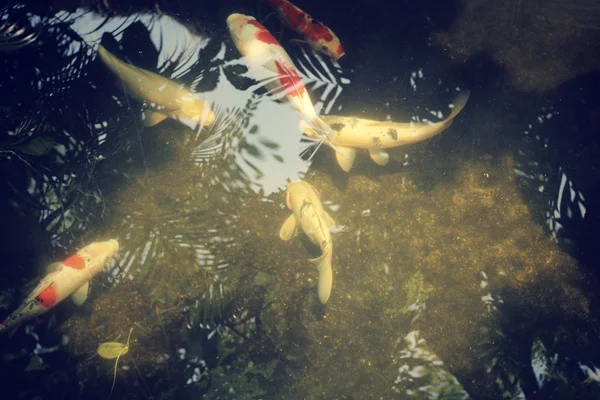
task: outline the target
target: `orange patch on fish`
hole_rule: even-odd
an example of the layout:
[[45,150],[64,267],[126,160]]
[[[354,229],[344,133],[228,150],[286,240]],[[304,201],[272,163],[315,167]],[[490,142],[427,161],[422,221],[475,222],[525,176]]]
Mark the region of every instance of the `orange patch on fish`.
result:
[[288,2],[284,2],[281,7],[282,12],[288,20],[291,26],[296,29],[302,29],[306,26],[307,14],[300,10]]
[[55,285],[51,284],[40,293],[37,297],[37,298],[41,305],[47,308],[53,307],[56,302],[56,290]]
[[255,20],[248,20],[248,24],[252,25],[258,29],[257,33],[255,35],[256,39],[264,43],[268,44],[272,44],[280,46],[280,44],[264,26]]
[[305,35],[312,40],[316,42],[321,39],[326,40],[324,41],[330,42],[333,40],[333,36],[329,28],[328,28],[319,22],[313,20],[310,29],[306,29]]
[[79,270],[83,270],[86,266],[86,264],[85,260],[81,255],[77,254],[75,254],[63,262],[64,265],[71,268]]
[[275,61],[275,63],[279,77],[279,80],[282,86],[289,96],[294,97],[298,96],[299,97],[304,96],[305,88],[300,77],[296,71],[292,68],[287,67],[285,64]]

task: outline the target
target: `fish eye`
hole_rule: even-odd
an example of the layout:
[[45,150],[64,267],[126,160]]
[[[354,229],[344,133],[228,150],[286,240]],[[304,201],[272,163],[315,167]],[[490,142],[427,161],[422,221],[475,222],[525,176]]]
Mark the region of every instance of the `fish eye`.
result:
[[329,49],[328,48],[325,44],[323,47],[322,45],[322,49],[325,51]]

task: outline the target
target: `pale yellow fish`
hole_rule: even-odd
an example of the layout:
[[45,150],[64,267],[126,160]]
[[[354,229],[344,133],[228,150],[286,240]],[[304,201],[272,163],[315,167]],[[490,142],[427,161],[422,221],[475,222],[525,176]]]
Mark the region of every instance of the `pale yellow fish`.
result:
[[162,109],[144,112],[144,126],[154,126],[169,117],[176,119],[186,119],[194,121],[204,126],[211,125],[215,119],[215,115],[208,102],[202,99],[195,93],[178,83],[159,75],[124,62],[113,55],[100,45],[98,49],[98,54],[103,62],[122,82],[128,93],[138,100],[156,104]]
[[112,394],[116,380],[117,369],[119,358],[123,355],[127,354],[129,349],[130,339],[133,328],[130,328],[127,343],[123,344],[118,342],[106,342],[99,345],[97,352],[102,358],[107,359],[112,359],[116,358],[114,370],[114,375],[113,382],[109,396],[109,399]]
[[300,180],[288,183],[286,197],[286,205],[292,212],[280,230],[280,238],[287,241],[295,237],[302,230],[310,240],[321,248],[322,254],[319,258],[308,260],[316,265],[319,273],[318,290],[318,295],[322,304],[327,303],[331,293],[333,276],[332,271],[332,257],[333,249],[331,235],[328,228],[336,224],[323,208],[317,191],[309,183]]
[[[448,129],[453,120],[464,107],[470,95],[470,91],[462,91],[454,101],[454,108],[448,117],[442,121],[432,124],[417,122],[402,123],[389,121],[380,121],[351,117],[327,115],[320,118],[331,127],[333,132],[326,144],[335,146],[337,162],[345,172],[349,172],[353,165],[357,149],[366,149],[373,161],[379,165],[384,166],[389,162],[389,154],[384,150],[426,140]],[[303,133],[311,138],[317,139],[319,135],[316,131],[302,120],[299,127]]]

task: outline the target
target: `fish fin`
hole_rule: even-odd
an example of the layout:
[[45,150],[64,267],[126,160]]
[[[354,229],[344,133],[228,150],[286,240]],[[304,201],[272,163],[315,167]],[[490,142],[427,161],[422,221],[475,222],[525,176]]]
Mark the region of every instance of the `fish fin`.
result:
[[[456,116],[461,112],[470,96],[470,90],[464,90],[457,95],[453,102],[454,106],[451,113],[447,118],[432,125],[427,126],[430,130],[430,134],[426,136],[423,136],[423,139],[427,138],[440,133],[444,131],[449,128],[452,124]],[[433,126],[436,129],[432,129]]]
[[299,128],[302,133],[307,136],[311,138],[316,138],[317,134],[316,130],[312,127],[303,119],[301,119],[299,123]]
[[333,278],[331,261],[332,257],[332,250],[331,245],[325,245],[322,249],[323,253],[320,257],[313,259],[309,259],[309,262],[315,264],[319,273],[318,284],[318,296],[321,303],[326,304],[330,296],[332,287],[332,280]]
[[145,111],[143,114],[144,118],[143,119],[143,124],[145,127],[149,127],[154,126],[168,118],[168,115],[165,114],[158,111]]
[[[296,83],[299,82],[303,89],[306,91],[303,81],[299,74],[294,70],[293,70],[282,60],[274,60],[274,62],[287,76],[294,91],[295,91],[297,96],[302,97],[302,94],[299,89]],[[284,91],[287,91],[287,88],[283,88]]]
[[12,337],[21,325],[22,321],[16,323],[9,326],[6,326],[0,325],[0,335],[6,334],[10,338]]
[[325,220],[326,224],[328,228],[336,225],[336,224],[332,217],[326,212],[325,211],[323,216]]
[[[300,120],[299,127],[300,131],[308,138],[319,142],[319,144],[309,159],[310,160],[323,142],[327,143],[336,153],[336,157],[340,165],[345,172],[349,172],[352,167],[356,153],[356,149],[353,148],[335,145],[331,141],[331,133],[325,133],[319,130],[304,120]],[[332,132],[333,132],[327,123],[325,123],[321,118],[316,118],[315,121],[322,124]]]
[[302,45],[309,45],[309,43],[307,41],[299,39],[290,39],[289,42],[292,43]]
[[51,272],[62,263],[60,262],[56,262],[49,264],[46,268],[46,273],[50,273]]
[[352,168],[356,155],[356,149],[351,147],[337,146],[336,153],[336,157],[337,161],[340,166],[345,172],[349,172]]
[[389,160],[389,155],[386,151],[382,150],[369,150],[369,154],[372,160],[376,163],[381,166],[384,166],[388,164]]
[[280,230],[280,238],[285,241],[290,240],[298,235],[300,231],[295,215],[291,214],[286,220],[282,226]]
[[463,109],[467,102],[470,96],[470,90],[462,90],[453,101],[454,107],[451,113],[447,119],[449,120],[452,119]]
[[[320,137],[320,141],[326,143],[335,151],[337,155],[345,158],[350,159],[351,157],[344,149],[348,148],[341,147],[342,151],[338,151],[339,146],[335,145],[332,141],[334,134],[333,129],[324,121],[318,117],[314,117],[312,121],[313,125],[313,130],[316,136],[314,137]],[[305,125],[301,125],[301,129],[306,129]],[[351,164],[353,161],[352,157]]]
[[334,132],[332,128],[324,121],[320,118],[320,117],[316,116],[313,118],[313,122],[316,128],[318,133],[319,133],[327,140],[329,144],[331,144],[331,140],[334,134]]
[[80,306],[84,303],[87,298],[89,291],[89,282],[86,282],[75,291],[71,296],[72,299],[74,303],[78,306]]

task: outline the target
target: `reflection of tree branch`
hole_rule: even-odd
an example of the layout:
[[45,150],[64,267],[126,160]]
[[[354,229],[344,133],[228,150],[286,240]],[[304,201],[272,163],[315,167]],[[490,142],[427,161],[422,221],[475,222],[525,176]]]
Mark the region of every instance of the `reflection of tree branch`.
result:
[[8,6],[0,11],[0,17],[4,17],[6,14],[6,18],[0,25],[0,52],[10,52],[15,51],[31,44],[37,39],[40,33],[39,26],[32,28],[30,24],[26,26],[17,22],[11,22],[11,12],[18,11],[18,8]]

